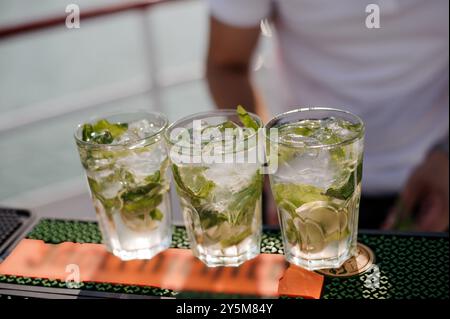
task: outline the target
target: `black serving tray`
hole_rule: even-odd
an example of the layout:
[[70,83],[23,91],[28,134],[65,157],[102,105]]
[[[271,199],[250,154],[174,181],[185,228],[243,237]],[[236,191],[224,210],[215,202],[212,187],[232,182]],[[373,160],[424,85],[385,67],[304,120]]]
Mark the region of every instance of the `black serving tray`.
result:
[[30,230],[34,223],[36,218],[30,211],[23,209],[4,208],[0,208],[0,262],[2,262],[8,255],[21,239],[26,236],[27,232]]

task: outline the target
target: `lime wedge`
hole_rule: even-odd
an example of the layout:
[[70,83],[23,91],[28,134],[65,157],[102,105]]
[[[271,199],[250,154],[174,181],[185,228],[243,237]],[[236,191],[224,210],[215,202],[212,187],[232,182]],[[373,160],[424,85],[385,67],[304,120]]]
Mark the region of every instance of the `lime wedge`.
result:
[[[349,232],[348,227],[348,215],[347,210],[339,209],[332,203],[325,201],[316,201],[304,204],[296,210],[296,212],[300,220],[306,225],[307,223],[314,224],[314,227],[310,226],[305,230],[312,229],[313,232],[315,226],[319,227],[321,230],[323,245],[332,241],[339,240],[348,235]],[[319,237],[314,235],[314,239]]]
[[301,249],[306,252],[315,253],[320,252],[325,247],[326,243],[324,234],[322,228],[318,224],[313,221],[307,221],[303,223],[297,219],[297,227],[298,227],[301,240]]

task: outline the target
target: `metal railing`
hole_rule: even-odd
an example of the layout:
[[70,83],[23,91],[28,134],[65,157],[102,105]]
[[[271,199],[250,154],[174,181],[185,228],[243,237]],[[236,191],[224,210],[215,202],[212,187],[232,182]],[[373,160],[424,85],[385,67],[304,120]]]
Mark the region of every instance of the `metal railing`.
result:
[[[22,34],[44,30],[54,27],[65,25],[66,15],[63,14],[59,15],[55,15],[29,21],[25,21],[10,25],[0,26],[0,41],[9,37],[14,37]],[[102,7],[83,10],[80,14],[80,20],[87,21],[97,18],[130,11],[143,11],[155,5],[163,3],[176,1],[178,0],[143,0],[139,1],[129,1]]]
[[[130,1],[98,8],[87,9],[80,11],[80,22],[85,23],[97,19],[135,11],[142,23],[143,33],[143,40],[147,62],[146,71],[146,79],[130,79],[104,86],[98,86],[90,89],[27,105],[1,113],[0,120],[0,134],[7,134],[26,125],[33,124],[43,121],[100,105],[143,94],[149,94],[154,108],[159,109],[163,108],[161,97],[161,90],[202,79],[204,71],[201,65],[187,65],[169,73],[160,73],[155,47],[152,23],[149,11],[159,5],[173,2],[180,3],[180,0],[145,0],[141,1]],[[52,203],[54,199],[63,200],[86,193],[86,187],[80,178],[44,186],[39,188],[19,194],[15,197],[2,200],[2,204],[13,206],[18,205],[24,207],[37,207]],[[44,18],[7,25],[0,25],[0,42],[37,32],[41,33],[54,28],[65,27],[66,14],[49,16]]]
[[[160,111],[163,107],[161,96],[162,89],[202,79],[204,71],[201,65],[187,65],[168,74],[162,74],[157,59],[151,16],[148,12],[156,6],[167,3],[182,2],[178,0],[145,0],[143,1],[130,1],[98,8],[86,9],[80,12],[80,19],[83,23],[102,18],[133,11],[137,13],[142,22],[143,39],[146,61],[146,80],[130,79],[117,83],[96,87],[83,91],[24,106],[4,112],[0,118],[0,133],[6,133],[24,126],[93,107],[144,94],[149,94],[154,108]],[[10,38],[63,26],[65,27],[66,15],[61,14],[35,20],[27,21],[11,25],[0,26],[0,41],[4,41]]]

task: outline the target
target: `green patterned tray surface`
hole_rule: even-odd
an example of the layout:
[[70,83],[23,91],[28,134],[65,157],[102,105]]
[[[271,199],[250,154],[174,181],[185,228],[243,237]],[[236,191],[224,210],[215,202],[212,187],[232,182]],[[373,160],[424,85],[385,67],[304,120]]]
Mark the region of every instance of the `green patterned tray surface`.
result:
[[[354,299],[375,298],[398,298],[402,299],[421,298],[449,299],[449,246],[448,237],[413,236],[397,235],[359,234],[359,241],[368,246],[374,251],[376,258],[376,267],[361,275],[347,278],[326,277],[322,298],[327,299],[335,299],[350,298]],[[101,243],[101,236],[96,222],[49,220],[43,220],[28,234],[28,238],[42,240],[46,242],[55,244],[68,241],[82,243]],[[208,297],[203,294],[187,294],[159,288],[102,283],[92,283],[86,282],[81,284],[81,289],[110,292],[173,297]],[[60,288],[66,288],[66,283],[61,281],[44,279],[9,276],[0,275],[0,282]],[[283,254],[283,246],[279,231],[270,230],[263,233],[261,249],[262,253]],[[175,227],[172,242],[172,248],[189,248],[189,244],[184,227]],[[231,297],[222,295],[214,297]]]

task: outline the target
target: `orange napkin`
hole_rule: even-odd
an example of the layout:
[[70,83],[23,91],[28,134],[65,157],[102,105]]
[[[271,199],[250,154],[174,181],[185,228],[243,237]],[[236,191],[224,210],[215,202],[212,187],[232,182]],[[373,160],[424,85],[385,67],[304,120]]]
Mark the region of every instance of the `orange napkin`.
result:
[[73,281],[78,277],[81,282],[103,282],[130,285],[150,286],[181,291],[199,291],[217,293],[244,294],[266,296],[277,296],[281,295],[298,296],[309,298],[319,298],[323,283],[323,276],[294,266],[287,266],[282,255],[270,254],[262,254],[238,267],[223,267],[209,268],[192,255],[191,251],[186,249],[169,249],[159,254],[150,260],[141,260],[123,261],[106,251],[105,246],[98,244],[81,244],[68,242],[60,244],[47,244],[39,240],[23,239],[7,259],[0,266],[0,274],[53,279],[58,279],[64,281]]

